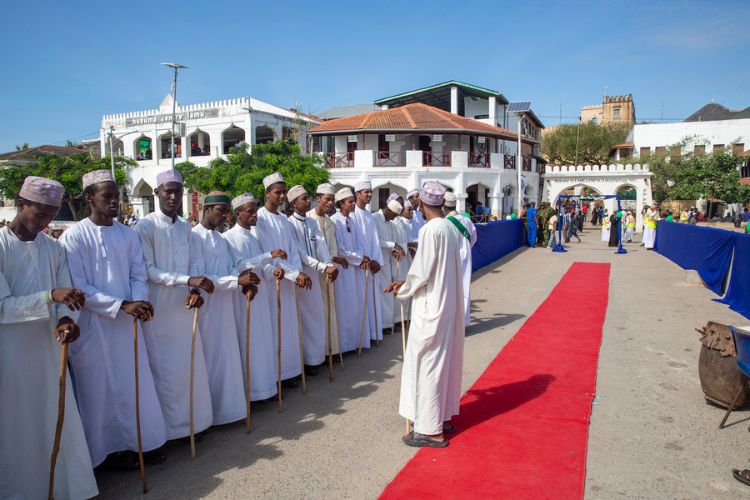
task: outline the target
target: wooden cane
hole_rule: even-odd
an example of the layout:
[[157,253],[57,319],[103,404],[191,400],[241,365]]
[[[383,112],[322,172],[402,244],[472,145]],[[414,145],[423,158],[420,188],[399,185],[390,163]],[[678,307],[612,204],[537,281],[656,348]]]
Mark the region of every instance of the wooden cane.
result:
[[281,319],[281,309],[280,286],[280,279],[276,278],[277,311],[278,340],[277,353],[278,371],[277,369],[278,376],[277,381],[278,403],[278,409],[281,413],[283,403],[282,398],[281,369],[281,342],[282,338],[281,331],[282,324]]
[[245,386],[246,408],[246,423],[245,427],[246,433],[251,432],[251,399],[250,382],[251,384],[250,375],[250,325],[251,303],[250,297],[246,295],[246,333],[245,338],[246,342],[245,363]]
[[404,302],[399,300],[400,304],[401,319],[402,339],[402,354],[405,358],[406,340],[405,317],[404,310]]
[[369,295],[368,292],[369,270],[369,266],[367,263],[365,266],[365,276],[364,299],[364,304],[363,315],[359,340],[358,352],[358,356],[361,356],[363,339],[366,320],[367,319],[368,299]]
[[326,299],[327,309],[326,314],[327,336],[328,365],[329,384],[333,382],[333,369],[332,346],[331,321],[331,312],[330,289],[330,283],[327,279],[325,284],[326,294]]
[[[340,333],[337,329],[337,341],[339,353],[339,357],[340,363],[342,369],[344,368],[343,353],[341,348],[341,344]],[[336,302],[336,293],[335,282],[332,282],[333,292],[333,297],[334,305]]]
[[146,480],[142,446],[140,415],[139,379],[138,354],[138,319],[134,317],[133,324],[134,352],[135,384],[136,428],[137,434],[137,442],[140,474],[143,494],[148,492],[148,486]]
[[[393,297],[392,318],[392,322],[391,335],[394,335],[395,329],[395,314],[396,298],[396,294],[394,294]],[[397,261],[396,277],[393,281],[400,280],[400,257]],[[402,308],[402,330],[403,328],[403,305]]]
[[298,334],[299,344],[300,362],[301,372],[302,390],[303,394],[306,394],[306,381],[304,360],[302,335],[301,316],[300,311],[299,298],[296,289],[295,291],[295,300],[297,313],[298,323]]
[[375,343],[376,341],[376,346],[380,347],[380,341],[378,338],[379,335],[382,335],[382,331],[379,327],[378,318],[378,307],[376,293],[376,286],[375,281],[377,280],[377,276],[373,273],[373,278],[371,282],[372,287],[373,303],[375,323],[376,336]]
[[197,335],[198,317],[199,308],[195,307],[194,312],[191,346],[190,377],[189,411],[190,448],[192,460],[197,456],[195,443],[194,424],[194,375],[195,353],[195,348]]
[[57,458],[60,448],[60,442],[64,421],[67,372],[68,354],[69,343],[63,343],[61,349],[60,359],[59,382],[58,415],[51,458],[49,482],[48,499],[51,500],[54,498],[54,478]]

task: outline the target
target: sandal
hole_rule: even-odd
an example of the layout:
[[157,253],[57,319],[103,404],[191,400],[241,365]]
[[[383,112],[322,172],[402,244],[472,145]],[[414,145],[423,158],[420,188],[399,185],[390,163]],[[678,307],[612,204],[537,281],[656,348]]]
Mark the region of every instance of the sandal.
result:
[[150,465],[158,465],[164,463],[166,460],[166,456],[163,450],[163,446],[159,448],[148,452],[143,452],[143,459],[145,464]]
[[443,433],[446,434],[455,434],[457,431],[454,425],[452,424],[444,424],[443,429]]
[[124,471],[131,471],[139,469],[138,454],[131,451],[124,451],[122,452],[114,452],[107,456],[103,463],[99,466],[103,469],[110,469]]
[[407,445],[413,447],[428,447],[443,448],[448,446],[448,442],[445,438],[441,441],[436,441],[425,435],[413,432],[402,437],[402,441]]
[[735,479],[741,482],[746,485],[750,486],[750,469],[739,470],[733,468],[732,473]]

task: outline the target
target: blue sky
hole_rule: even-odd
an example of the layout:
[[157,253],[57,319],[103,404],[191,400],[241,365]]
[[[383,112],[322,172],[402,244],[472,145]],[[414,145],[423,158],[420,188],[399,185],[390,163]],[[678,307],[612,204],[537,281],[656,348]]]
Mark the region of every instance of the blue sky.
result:
[[306,111],[319,112],[332,106],[365,102],[423,86],[454,79],[499,90],[511,100],[532,100],[534,110],[548,126],[559,123],[561,101],[563,122],[575,121],[580,105],[599,103],[606,88],[610,95],[633,93],[638,119],[683,119],[711,99],[732,108],[750,107],[750,3],[746,1],[512,1],[396,1],[240,2],[163,0],[158,2],[5,2],[0,40],[4,49],[0,85],[0,152],[11,150],[18,144],[55,144],[97,135],[102,115],[157,107],[170,88],[170,73],[159,65],[163,61],[176,61],[192,67],[180,76],[177,101],[186,104],[248,95],[286,108],[300,102]]

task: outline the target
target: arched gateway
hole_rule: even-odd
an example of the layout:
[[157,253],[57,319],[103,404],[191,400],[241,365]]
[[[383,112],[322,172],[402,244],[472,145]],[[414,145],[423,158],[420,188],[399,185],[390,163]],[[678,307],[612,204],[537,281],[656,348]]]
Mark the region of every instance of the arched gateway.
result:
[[[544,177],[544,184],[542,200],[554,204],[559,196],[568,189],[582,185],[590,188],[600,193],[612,194],[628,190],[635,189],[635,207],[637,221],[636,228],[640,228],[642,224],[641,207],[653,204],[650,178],[654,175],[649,170],[648,165],[632,164],[607,165],[550,166],[546,166]],[[611,211],[615,206],[607,206]]]

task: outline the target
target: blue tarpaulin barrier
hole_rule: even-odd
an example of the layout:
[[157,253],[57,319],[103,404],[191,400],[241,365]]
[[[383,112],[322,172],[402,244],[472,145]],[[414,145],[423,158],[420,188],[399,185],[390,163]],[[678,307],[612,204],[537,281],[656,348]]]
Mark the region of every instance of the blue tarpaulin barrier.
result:
[[723,285],[729,269],[734,250],[737,233],[720,229],[663,221],[659,221],[657,226],[655,250],[683,268],[697,271],[708,288],[718,295],[723,293]]
[[734,250],[734,257],[728,290],[726,296],[722,299],[718,301],[728,305],[733,310],[750,319],[750,235],[736,234]]
[[485,224],[476,224],[477,236],[477,240],[475,244],[472,248],[472,271],[476,271],[480,268],[492,263],[524,245],[524,232],[523,221],[519,219],[517,220],[506,220],[490,222]]

